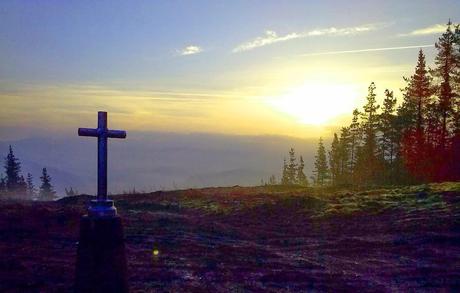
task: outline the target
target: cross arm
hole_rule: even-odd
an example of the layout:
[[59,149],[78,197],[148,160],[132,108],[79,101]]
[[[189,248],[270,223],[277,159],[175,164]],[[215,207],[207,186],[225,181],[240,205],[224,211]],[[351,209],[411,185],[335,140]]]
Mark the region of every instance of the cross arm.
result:
[[126,131],[120,130],[109,130],[107,134],[108,137],[111,138],[124,138],[122,139],[126,138]]
[[98,135],[98,131],[97,129],[87,128],[79,128],[78,131],[78,135],[81,136],[86,136],[97,137]]

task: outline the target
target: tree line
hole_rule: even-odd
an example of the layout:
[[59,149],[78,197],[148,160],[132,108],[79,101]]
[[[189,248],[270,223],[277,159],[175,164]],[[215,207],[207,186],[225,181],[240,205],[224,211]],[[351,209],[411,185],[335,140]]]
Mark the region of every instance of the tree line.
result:
[[314,165],[314,183],[318,185],[330,184],[334,186],[361,186],[395,184],[408,184],[439,181],[460,180],[460,25],[453,26],[449,20],[446,30],[435,43],[436,53],[433,66],[427,68],[424,52],[420,49],[413,75],[404,78],[405,86],[401,89],[402,100],[399,106],[393,91],[385,89],[383,102],[380,106],[376,101],[377,93],[376,85],[372,82],[369,86],[365,104],[362,109],[354,109],[350,124],[341,128],[340,134],[335,133],[328,152],[320,138]]
[[[405,85],[401,90],[402,99],[399,104],[393,91],[387,88],[383,92],[383,101],[380,106],[377,102],[377,87],[373,81],[369,86],[365,104],[361,109],[353,109],[350,125],[342,126],[339,133],[334,133],[330,148],[326,149],[323,139],[319,139],[311,178],[314,186],[361,186],[407,184],[460,180],[460,26],[452,24],[449,20],[443,33],[435,44],[436,54],[432,67],[427,66],[423,50],[419,49],[417,61],[413,74],[409,77],[403,77]],[[302,157],[297,161],[292,147],[289,152],[289,161],[284,160],[281,178],[279,183],[272,175],[267,184],[291,185],[295,184],[307,186],[308,181],[303,172],[304,163]]]
[[14,154],[12,146],[10,144],[8,153],[4,160],[4,168],[5,174],[0,174],[0,195],[13,198],[23,199],[46,200],[54,200],[56,197],[56,193],[51,183],[51,178],[46,168],[42,168],[42,173],[40,177],[41,184],[37,190],[33,182],[33,177],[31,173],[27,173],[26,178],[22,175],[21,168],[21,164],[18,158]]

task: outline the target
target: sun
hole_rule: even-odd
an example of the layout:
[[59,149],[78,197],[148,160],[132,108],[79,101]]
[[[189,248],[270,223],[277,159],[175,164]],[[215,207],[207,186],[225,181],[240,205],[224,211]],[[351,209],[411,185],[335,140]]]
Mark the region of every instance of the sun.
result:
[[281,112],[289,115],[297,119],[299,123],[314,125],[323,125],[334,120],[335,117],[350,113],[357,104],[359,96],[355,86],[350,84],[339,84],[324,82],[308,82],[300,86],[289,90],[281,96],[269,99],[268,102],[272,107]]

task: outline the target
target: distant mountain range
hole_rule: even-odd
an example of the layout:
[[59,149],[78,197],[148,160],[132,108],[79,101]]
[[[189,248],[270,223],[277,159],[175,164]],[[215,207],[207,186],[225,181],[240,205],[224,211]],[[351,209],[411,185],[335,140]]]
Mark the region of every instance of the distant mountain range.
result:
[[[317,141],[280,136],[245,136],[196,133],[192,134],[131,132],[126,140],[111,139],[109,143],[109,192],[117,193],[134,189],[140,191],[148,191],[196,187],[246,185],[256,185],[273,174],[279,179],[284,158],[291,146],[296,149],[296,153],[304,156],[306,174],[310,177]],[[28,172],[32,173],[37,187],[42,168],[46,167],[59,194],[63,196],[65,187],[72,187],[80,192],[92,194],[96,192],[96,178],[97,142],[96,138],[79,137],[75,136],[34,137],[13,141],[0,141],[0,153],[2,157],[6,156],[9,144],[13,145],[15,155],[20,159],[24,176]]]

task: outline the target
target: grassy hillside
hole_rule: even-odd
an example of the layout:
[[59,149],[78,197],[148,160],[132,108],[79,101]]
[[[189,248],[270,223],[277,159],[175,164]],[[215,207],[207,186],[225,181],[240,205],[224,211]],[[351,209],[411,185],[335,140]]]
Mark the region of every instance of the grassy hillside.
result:
[[[336,191],[274,187],[252,187],[210,188],[116,196],[116,205],[124,221],[131,289],[135,292],[152,290],[212,292],[219,291],[256,291],[281,292],[304,291],[309,289],[330,290],[460,290],[460,182],[435,184],[354,192],[344,190]],[[0,291],[70,290],[72,286],[79,218],[84,213],[88,195],[63,199],[53,203],[27,203],[7,201],[0,201],[0,253]],[[151,254],[154,249],[160,250],[158,255]]]

